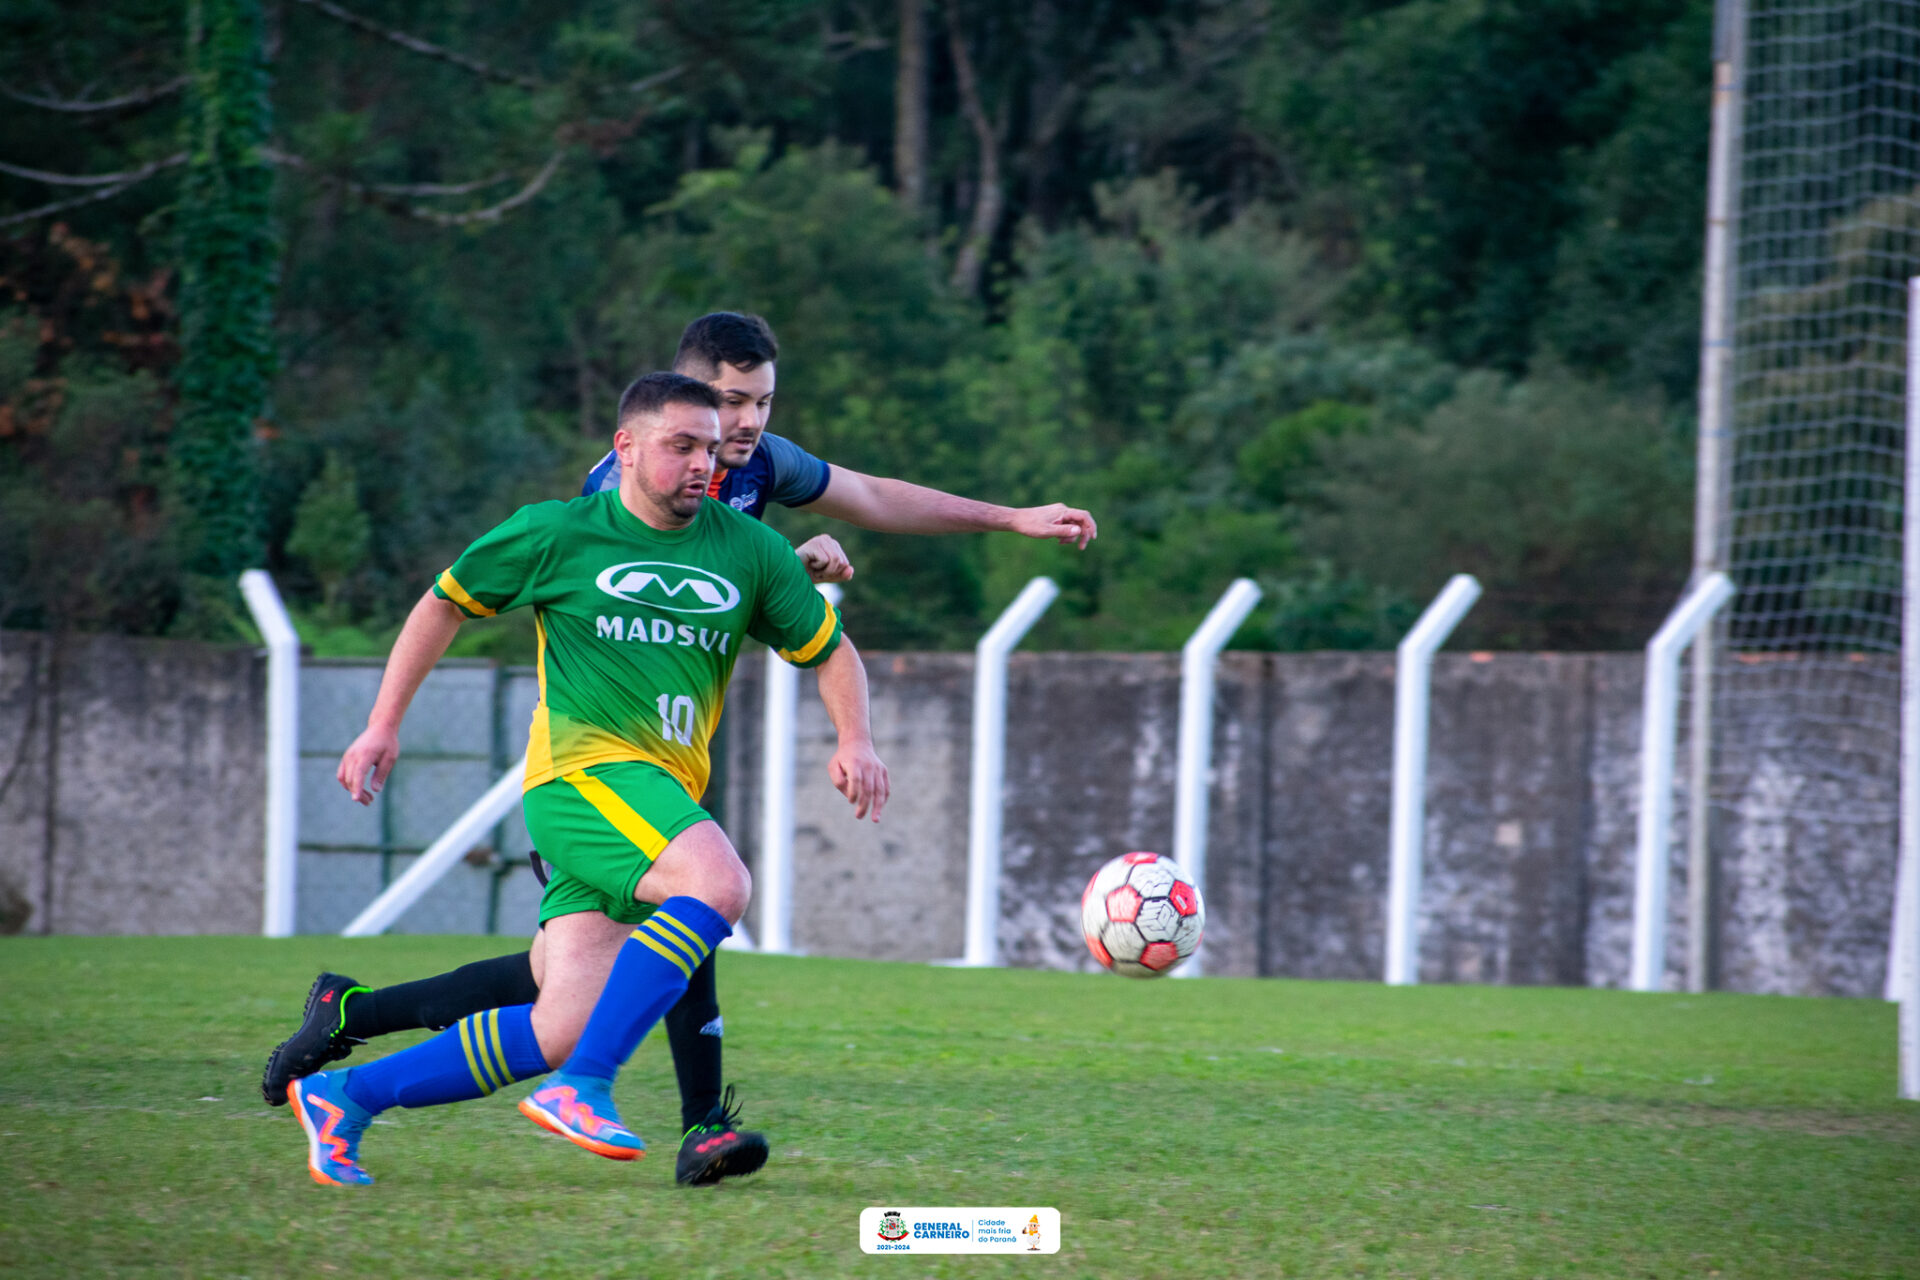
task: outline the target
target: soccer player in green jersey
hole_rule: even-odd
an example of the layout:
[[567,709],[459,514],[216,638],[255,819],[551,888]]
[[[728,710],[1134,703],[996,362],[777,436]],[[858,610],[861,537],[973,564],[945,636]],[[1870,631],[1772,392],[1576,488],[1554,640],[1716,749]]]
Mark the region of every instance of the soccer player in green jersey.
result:
[[[674,370],[705,381],[721,395],[721,444],[709,495],[757,519],[768,503],[816,511],[869,529],[909,533],[1002,531],[1085,546],[1098,532],[1091,514],[1060,503],[1013,509],[833,465],[767,430],[775,396],[779,345],[770,327],[758,316],[715,311],[688,324],[676,352]],[[273,1051],[262,1077],[263,1096],[273,1105],[285,1103],[289,1082],[348,1055],[362,1041],[402,1030],[441,1029],[474,1012],[533,1001],[538,991],[537,967],[543,945],[537,938],[533,949],[479,961],[433,977],[373,991],[331,971],[319,975],[308,993],[300,1027]],[[683,1139],[675,1173],[680,1182],[697,1186],[759,1169],[770,1151],[765,1135],[743,1128],[723,1088],[723,1037],[713,959],[709,958],[694,974],[686,995],[664,1019],[681,1096]],[[838,542],[823,533],[796,549],[815,581],[844,581],[854,572]],[[618,454],[608,454],[589,474],[586,492],[617,486],[622,473]]]
[[651,374],[623,395],[616,441],[623,465],[620,487],[572,501],[528,506],[471,545],[416,606],[394,647],[368,728],[342,756],[337,779],[362,804],[398,759],[398,727],[411,697],[464,621],[520,607],[535,608],[541,697],[534,715],[523,804],[528,828],[554,870],[541,901],[545,972],[536,1002],[472,1015],[425,1043],[375,1062],[296,1080],[289,1093],[309,1142],[309,1172],[320,1183],[355,1186],[372,1181],[358,1162],[359,1138],[381,1110],[463,1101],[560,1066],[519,1108],[542,1126],[610,1159],[633,1159],[645,1145],[621,1123],[610,1094],[616,1072],[746,910],[751,878],[724,834],[697,803],[708,778],[707,747],[742,640],[751,635],[797,665],[818,667],[820,693],[840,737],[828,774],[860,816],[878,818],[888,796],[888,776],[871,743],[864,670],[834,611],[780,536],[706,495],[720,438],[717,392],[702,382],[676,374]]

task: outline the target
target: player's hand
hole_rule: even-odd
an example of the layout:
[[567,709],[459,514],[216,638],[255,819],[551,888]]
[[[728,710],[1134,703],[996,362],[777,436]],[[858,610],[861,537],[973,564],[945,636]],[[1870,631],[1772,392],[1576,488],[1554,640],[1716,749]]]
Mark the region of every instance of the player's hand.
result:
[[1089,512],[1056,503],[1042,506],[1014,510],[1013,531],[1037,539],[1052,539],[1063,545],[1076,545],[1083,550],[1097,535],[1097,526]]
[[[354,801],[362,805],[369,805],[385,785],[399,754],[398,734],[390,729],[369,727],[354,741],[343,755],[336,772],[336,778]],[[371,785],[367,782],[369,769],[372,773]]]
[[829,762],[829,776],[832,783],[854,806],[856,819],[863,819],[869,816],[877,823],[890,794],[890,782],[887,768],[874,751],[870,743],[857,742],[852,744],[842,743]]
[[796,550],[813,582],[822,583],[847,581],[854,575],[854,571],[843,549],[833,537],[822,533],[800,545]]

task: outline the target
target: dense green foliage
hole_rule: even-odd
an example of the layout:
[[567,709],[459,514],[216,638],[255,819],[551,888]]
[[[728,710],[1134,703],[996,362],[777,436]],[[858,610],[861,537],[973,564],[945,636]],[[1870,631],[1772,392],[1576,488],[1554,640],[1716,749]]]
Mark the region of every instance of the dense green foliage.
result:
[[187,82],[183,128],[186,159],[178,206],[182,359],[175,377],[180,406],[168,451],[185,525],[185,565],[193,574],[214,579],[191,594],[226,588],[237,573],[259,562],[254,453],[256,424],[265,417],[276,352],[271,320],[279,251],[271,224],[273,176],[263,153],[270,143],[272,118],[259,0],[188,0],[186,40]]
[[[1062,1212],[1063,1249],[1040,1264],[1050,1276],[1668,1277],[1896,1277],[1920,1273],[1920,1112],[1895,1098],[1894,1007],[1871,1000],[1213,979],[1143,983],[1101,975],[730,954],[721,958],[729,1065],[750,1123],[769,1132],[773,1158],[754,1178],[704,1192],[673,1185],[674,1080],[661,1036],[644,1043],[617,1088],[624,1116],[653,1146],[639,1163],[607,1162],[535,1130],[512,1106],[529,1083],[462,1105],[390,1112],[367,1135],[361,1153],[377,1184],[355,1192],[311,1184],[297,1123],[260,1102],[258,1074],[320,966],[383,985],[500,953],[499,938],[0,938],[0,1120],[8,1131],[8,1206],[0,1232],[9,1274],[36,1277],[362,1275],[547,1277],[582,1275],[753,1277],[1029,1275],[1034,1263],[973,1257],[867,1258],[858,1251],[857,1220],[866,1205],[1048,1205]],[[413,1039],[398,1037],[354,1051],[360,1062]]]
[[[900,13],[836,0],[729,0],[694,11],[658,0],[471,6],[421,0],[350,6],[373,30],[300,2],[274,7],[249,63],[242,0],[199,0],[208,43],[192,52],[182,0],[123,0],[106,18],[25,0],[0,15],[0,161],[61,174],[131,173],[188,147],[188,159],[91,202],[0,228],[0,484],[0,624],[219,635],[233,615],[200,572],[229,573],[258,546],[328,647],[378,647],[434,572],[517,503],[567,494],[605,443],[614,399],[630,376],[666,362],[684,321],[718,307],[766,313],[784,344],[775,428],[836,463],[1008,503],[1062,500],[1094,510],[1103,535],[1087,554],[1000,537],[914,539],[835,529],[856,559],[850,615],[868,647],[965,645],[1029,573],[1054,573],[1067,591],[1035,642],[1059,647],[1174,645],[1234,574],[1258,577],[1269,595],[1240,642],[1292,647],[1388,645],[1450,572],[1475,571],[1490,588],[1461,637],[1471,644],[1612,647],[1642,643],[1685,575],[1711,9],[1706,0],[1149,0],[1121,7],[989,0],[926,9],[925,151],[897,149]],[[93,192],[0,173],[0,218]],[[996,193],[983,271],[959,273],[986,179]],[[273,351],[245,350],[246,321],[272,300],[277,268]],[[527,631],[504,624],[472,644],[512,653]],[[774,519],[796,537],[827,526],[802,512]]]

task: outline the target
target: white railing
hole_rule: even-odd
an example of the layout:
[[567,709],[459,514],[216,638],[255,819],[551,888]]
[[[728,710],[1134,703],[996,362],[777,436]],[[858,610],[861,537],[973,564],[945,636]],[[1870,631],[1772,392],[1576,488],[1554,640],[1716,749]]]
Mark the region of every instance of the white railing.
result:
[[[1640,799],[1637,843],[1635,909],[1629,984],[1636,991],[1659,991],[1664,983],[1674,759],[1680,656],[1735,591],[1728,576],[1717,572],[1702,578],[1679,604],[1648,643],[1643,698]],[[1690,797],[1691,804],[1706,804],[1706,796]]]
[[[1213,706],[1218,655],[1261,598],[1261,590],[1251,579],[1242,578],[1233,582],[1183,647],[1173,847],[1172,857],[1189,874],[1205,900],[1206,889],[1208,804],[1212,770]],[[1204,957],[1198,949],[1178,970],[1178,977],[1200,976]]]
[[1384,982],[1394,985],[1417,984],[1419,939],[1418,912],[1422,879],[1431,677],[1433,656],[1483,592],[1481,585],[1469,574],[1454,575],[1397,648],[1394,743],[1390,822],[1390,873]]
[[1889,996],[1898,1000],[1898,1097],[1920,1101],[1920,276],[1908,282],[1905,495],[1904,526],[1899,858],[1889,960]]
[[1008,656],[1058,595],[1058,586],[1048,577],[1034,577],[976,644],[972,739],[972,772],[970,802],[967,912],[963,966],[990,966],[999,963],[998,939]]
[[431,887],[485,839],[490,831],[520,803],[526,764],[524,755],[454,822],[394,881],[342,930],[342,937],[374,936],[386,930]]
[[[760,873],[754,890],[760,902],[760,950],[784,954],[792,951],[792,855],[798,688],[798,671],[771,648],[767,652],[763,712],[763,783],[760,846]],[[817,589],[836,608],[843,597],[840,587],[821,583]],[[740,929],[735,929],[743,950],[753,945]]]
[[265,833],[262,934],[269,937],[291,937],[295,928],[297,883],[299,739],[298,734],[299,638],[270,574],[257,569],[241,573],[238,586],[268,649]]

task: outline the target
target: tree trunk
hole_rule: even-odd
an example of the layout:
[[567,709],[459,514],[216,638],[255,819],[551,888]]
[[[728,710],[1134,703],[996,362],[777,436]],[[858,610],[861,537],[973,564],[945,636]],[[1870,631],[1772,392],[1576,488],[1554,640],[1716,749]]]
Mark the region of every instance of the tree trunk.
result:
[[898,35],[894,145],[894,170],[897,196],[907,208],[917,213],[924,208],[928,141],[928,63],[924,0],[898,0]]
[[953,0],[948,0],[946,11],[948,38],[963,113],[974,133],[979,151],[979,175],[970,224],[959,250],[952,277],[953,287],[970,296],[978,292],[984,268],[1004,207],[1000,135],[984,108],[975,69]]
[[272,171],[263,154],[271,137],[270,75],[264,51],[259,0],[192,0],[187,9],[188,78],[184,120],[189,161],[179,204],[182,356],[178,376],[180,411],[168,450],[185,509],[189,571],[227,580],[260,561],[256,504],[256,425],[265,417],[276,360],[273,312],[280,248],[272,222]]

